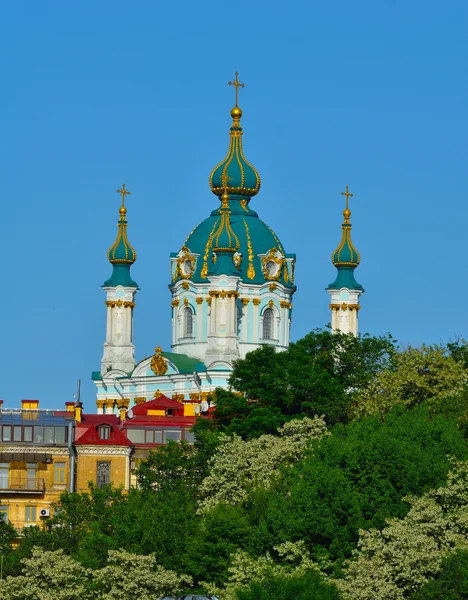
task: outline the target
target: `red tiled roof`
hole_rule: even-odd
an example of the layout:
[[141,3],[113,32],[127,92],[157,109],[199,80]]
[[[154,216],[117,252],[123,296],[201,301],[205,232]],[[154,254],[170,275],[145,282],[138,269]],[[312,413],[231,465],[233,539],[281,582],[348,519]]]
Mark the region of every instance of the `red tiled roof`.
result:
[[133,407],[133,415],[146,415],[148,410],[167,409],[167,408],[171,409],[182,410],[183,412],[183,404],[168,398],[163,395],[158,398],[151,400],[140,405]]
[[[81,423],[77,424],[76,430],[75,441],[76,445],[92,445],[115,446],[132,446],[125,433],[121,431],[118,425],[118,418],[114,415],[86,415]],[[108,425],[110,428],[110,438],[106,440],[100,439],[98,430],[100,425]]]

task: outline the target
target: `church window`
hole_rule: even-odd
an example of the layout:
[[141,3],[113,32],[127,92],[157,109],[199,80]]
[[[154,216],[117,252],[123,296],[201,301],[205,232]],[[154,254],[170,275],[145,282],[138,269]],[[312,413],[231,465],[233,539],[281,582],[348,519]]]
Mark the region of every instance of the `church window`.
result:
[[110,484],[110,461],[97,461],[97,475],[96,479],[98,488],[101,489],[105,488],[106,486]]
[[267,308],[263,314],[263,333],[262,337],[266,340],[272,340],[274,337],[273,332],[274,334],[274,312],[272,308]]
[[184,337],[192,337],[193,333],[193,312],[191,308],[190,307],[186,307],[184,311],[183,320],[183,327]]

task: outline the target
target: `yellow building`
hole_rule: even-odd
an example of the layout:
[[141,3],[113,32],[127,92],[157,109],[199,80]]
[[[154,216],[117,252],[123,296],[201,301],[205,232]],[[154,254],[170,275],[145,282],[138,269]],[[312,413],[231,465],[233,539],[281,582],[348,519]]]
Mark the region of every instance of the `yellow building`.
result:
[[130,487],[130,459],[133,449],[133,445],[119,427],[119,418],[113,414],[102,415],[90,414],[83,414],[81,422],[76,422],[75,448],[77,463],[76,491],[87,491],[90,481],[100,489],[111,483],[116,487],[122,486],[127,491]]
[[26,526],[41,525],[42,521],[53,514],[53,506],[63,491],[73,488],[75,459],[72,446],[73,438],[74,412],[39,410],[39,400],[22,400],[22,410],[2,410],[0,404],[0,518],[11,524],[19,530]]

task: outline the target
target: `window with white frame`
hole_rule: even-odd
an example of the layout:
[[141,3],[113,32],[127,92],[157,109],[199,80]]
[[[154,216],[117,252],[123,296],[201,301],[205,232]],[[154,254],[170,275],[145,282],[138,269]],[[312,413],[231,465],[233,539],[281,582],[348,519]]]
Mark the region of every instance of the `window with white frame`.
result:
[[193,312],[191,307],[187,306],[184,310],[183,317],[183,333],[184,337],[193,337]]
[[274,339],[274,310],[271,308],[266,308],[263,313],[263,327],[262,338],[266,340],[270,340]]

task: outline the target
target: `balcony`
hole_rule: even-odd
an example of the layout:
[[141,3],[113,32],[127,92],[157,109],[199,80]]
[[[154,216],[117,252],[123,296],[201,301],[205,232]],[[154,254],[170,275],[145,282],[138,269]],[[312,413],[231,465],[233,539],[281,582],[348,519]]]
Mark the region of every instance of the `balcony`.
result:
[[45,491],[45,484],[44,479],[40,478],[14,477],[10,477],[9,480],[0,477],[0,496],[21,494],[28,495],[42,495]]

